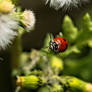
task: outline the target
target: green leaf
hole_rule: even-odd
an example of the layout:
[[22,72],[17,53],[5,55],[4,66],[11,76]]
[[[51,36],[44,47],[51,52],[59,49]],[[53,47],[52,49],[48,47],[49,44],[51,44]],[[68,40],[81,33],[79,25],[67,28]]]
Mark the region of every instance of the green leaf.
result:
[[78,32],[78,30],[74,25],[71,19],[67,16],[65,16],[62,28],[63,28],[63,32],[64,36],[67,40],[69,40],[70,43],[74,42],[75,38],[76,39]]

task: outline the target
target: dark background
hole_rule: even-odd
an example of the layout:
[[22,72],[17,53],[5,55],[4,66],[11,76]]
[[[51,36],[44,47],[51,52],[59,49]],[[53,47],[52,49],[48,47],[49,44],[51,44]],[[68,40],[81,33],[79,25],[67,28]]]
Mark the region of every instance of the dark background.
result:
[[[28,51],[32,48],[40,49],[41,48],[43,44],[43,40],[48,32],[53,33],[54,35],[61,31],[62,31],[62,27],[61,27],[63,19],[65,15],[69,15],[72,19],[73,20],[75,25],[78,25],[78,23],[83,15],[87,12],[92,12],[92,1],[90,1],[90,2],[86,4],[82,4],[81,7],[79,4],[79,8],[75,8],[69,9],[66,11],[65,11],[61,9],[57,11],[54,9],[49,7],[49,5],[44,6],[46,5],[45,4],[44,0],[19,0],[19,4],[23,9],[27,8],[25,9],[30,9],[34,11],[36,17],[36,21],[35,30],[31,32],[24,35],[23,38],[22,42],[23,48],[24,51]],[[3,57],[4,61],[1,61],[0,64],[0,92],[14,92],[12,91],[11,78],[11,69],[10,65],[11,67],[10,57],[9,59],[10,55],[8,48],[6,50],[2,51],[0,51],[0,57]]]

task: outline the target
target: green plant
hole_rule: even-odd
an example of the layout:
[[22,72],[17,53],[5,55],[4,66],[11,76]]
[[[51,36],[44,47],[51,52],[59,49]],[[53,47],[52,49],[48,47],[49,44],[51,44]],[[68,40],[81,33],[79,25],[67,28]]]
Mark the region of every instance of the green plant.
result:
[[92,74],[91,67],[92,61],[91,63],[92,56],[91,58],[92,50],[92,22],[91,18],[89,14],[87,14],[83,17],[83,21],[80,29],[74,26],[74,25],[71,19],[67,16],[65,16],[63,25],[62,26],[63,30],[62,34],[60,31],[59,36],[65,37],[68,40],[69,44],[68,48],[65,52],[61,53],[55,53],[48,48],[44,48],[49,46],[50,38],[49,33],[47,36],[45,40],[43,48],[41,48],[38,52],[37,50],[33,50],[30,52],[23,52],[21,43],[22,35],[28,32],[34,28],[35,21],[35,17],[33,12],[29,10],[22,11],[21,8],[17,7],[17,0],[0,0],[0,50],[1,48],[5,49],[6,46],[10,44],[14,37],[16,37],[14,43],[11,48],[11,52],[12,70],[12,75],[17,77],[16,83],[17,87],[16,92],[17,92],[21,89],[25,89],[28,91],[32,91],[34,90],[38,92],[45,92],[43,91],[50,92],[92,92],[92,84],[87,82],[85,82],[75,77],[71,76],[69,76],[70,74],[76,76],[80,77],[83,79],[88,81],[92,79],[92,77],[91,79]]
[[[20,59],[18,67],[13,71],[13,75],[18,75],[17,79],[17,83],[18,87],[28,89],[31,91],[33,89],[34,89],[38,92],[45,92],[43,91],[50,92],[92,92],[92,84],[85,82],[75,77],[71,76],[67,76],[66,74],[72,74],[72,72],[76,74],[81,69],[89,63],[91,62],[91,55],[92,49],[91,51],[92,45],[92,22],[89,14],[86,14],[83,18],[83,24],[79,30],[77,27],[75,27],[71,19],[67,16],[65,16],[63,24],[63,36],[60,32],[59,36],[65,37],[69,42],[69,44],[68,48],[65,52],[61,53],[55,53],[48,48],[44,48],[50,45],[49,44],[50,38],[48,33],[47,37],[46,37],[44,45],[42,49],[38,51],[37,50],[33,50],[29,53],[22,52],[20,55],[21,56]],[[86,53],[87,49],[85,48],[89,48],[90,50]],[[82,76],[86,76],[84,72]],[[22,46],[21,45],[20,42],[18,45]],[[91,65],[90,68],[88,65],[87,69],[88,67],[91,69]],[[65,64],[65,68],[64,70],[64,66]],[[76,69],[76,71],[73,70]],[[21,75],[22,73],[23,75],[23,76]],[[32,76],[32,80],[31,78]],[[35,79],[36,77],[36,81]],[[86,57],[85,55],[86,54]],[[13,63],[13,60],[12,61]],[[77,63],[78,62],[80,63]],[[85,73],[85,70],[84,71]]]

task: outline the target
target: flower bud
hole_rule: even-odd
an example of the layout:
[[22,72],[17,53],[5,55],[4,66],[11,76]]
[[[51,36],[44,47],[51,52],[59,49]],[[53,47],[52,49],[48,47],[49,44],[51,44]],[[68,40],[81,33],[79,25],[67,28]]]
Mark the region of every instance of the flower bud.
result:
[[40,78],[33,75],[29,76],[22,76],[18,77],[18,78],[16,82],[17,86],[19,86],[23,88],[31,89],[35,89],[42,85],[43,83],[43,82]]
[[68,76],[64,76],[60,78],[62,79],[62,81],[66,87],[75,92],[87,92],[86,89],[86,87],[87,83],[75,77]]
[[22,20],[21,21],[25,26],[28,30],[34,29],[33,28],[35,24],[35,17],[33,12],[29,10],[25,10],[22,15]]
[[0,3],[0,12],[3,13],[9,13],[13,10],[14,6],[14,4],[11,4],[13,3],[9,0],[1,0]]
[[54,72],[58,72],[63,70],[63,63],[62,59],[59,58],[55,56],[54,56],[52,57],[51,58],[51,65],[52,69]]

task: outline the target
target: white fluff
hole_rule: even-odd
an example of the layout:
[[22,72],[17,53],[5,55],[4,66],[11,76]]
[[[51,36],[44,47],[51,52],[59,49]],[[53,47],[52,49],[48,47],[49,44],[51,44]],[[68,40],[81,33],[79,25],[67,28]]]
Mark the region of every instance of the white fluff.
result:
[[50,2],[50,6],[55,8],[57,10],[60,8],[65,7],[66,9],[70,7],[71,6],[76,6],[82,1],[84,2],[89,0],[47,0],[46,1],[46,5],[49,1]]
[[23,20],[22,21],[28,30],[30,30],[34,27],[36,20],[35,21],[35,16],[33,12],[29,10],[25,10],[23,14]]
[[11,44],[11,42],[13,39],[17,34],[18,33],[13,30],[16,30],[18,26],[17,22],[10,18],[10,16],[6,15],[1,15],[0,18],[0,49],[5,49],[7,45]]

